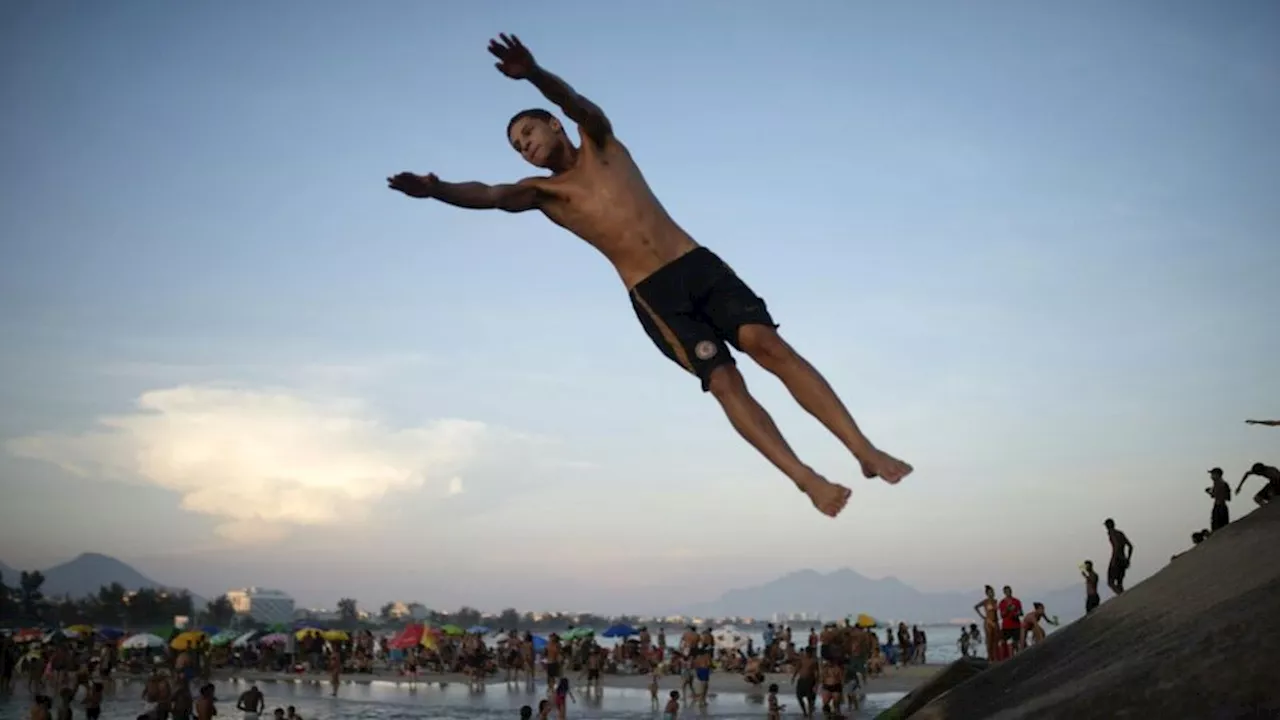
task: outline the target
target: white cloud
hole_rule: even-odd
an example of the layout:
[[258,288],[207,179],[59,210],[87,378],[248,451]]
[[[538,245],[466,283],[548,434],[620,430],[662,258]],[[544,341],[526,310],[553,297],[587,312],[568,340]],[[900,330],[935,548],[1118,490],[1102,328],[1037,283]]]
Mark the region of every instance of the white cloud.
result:
[[96,429],[80,434],[42,434],[15,439],[6,444],[14,455],[47,461],[81,476],[155,485],[179,493],[184,510],[220,518],[219,535],[246,543],[278,538],[292,527],[352,522],[388,492],[425,488],[441,497],[463,493],[463,472],[476,460],[484,444],[510,435],[479,422],[446,418],[412,428],[390,428],[377,421],[361,403],[343,399],[302,397],[292,393],[189,385],[145,392],[132,413],[100,418]]

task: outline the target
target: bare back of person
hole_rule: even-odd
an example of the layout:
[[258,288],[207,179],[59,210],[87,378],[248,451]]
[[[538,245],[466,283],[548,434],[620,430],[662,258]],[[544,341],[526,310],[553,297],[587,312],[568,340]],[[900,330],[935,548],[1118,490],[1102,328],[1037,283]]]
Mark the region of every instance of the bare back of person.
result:
[[765,410],[748,391],[729,347],[746,354],[783,382],[797,402],[843,443],[860,464],[863,476],[896,484],[913,470],[910,465],[878,449],[867,439],[823,376],[779,336],[766,304],[725,262],[692,239],[667,213],[601,109],[536,63],[530,51],[514,36],[503,35],[489,44],[499,70],[510,78],[530,81],[579,126],[580,145],[573,145],[557,117],[542,109],[524,110],[511,118],[507,130],[509,144],[530,164],[553,171],[551,176],[530,177],[512,184],[448,183],[431,174],[400,173],[388,178],[388,186],[411,197],[436,199],[461,208],[522,212],[536,210],[599,250],[613,265],[628,290],[638,320],[665,356],[702,380],[702,389],[716,397],[737,432],[803,491],[822,513],[834,517],[846,506],[850,490],[827,479],[799,460]]

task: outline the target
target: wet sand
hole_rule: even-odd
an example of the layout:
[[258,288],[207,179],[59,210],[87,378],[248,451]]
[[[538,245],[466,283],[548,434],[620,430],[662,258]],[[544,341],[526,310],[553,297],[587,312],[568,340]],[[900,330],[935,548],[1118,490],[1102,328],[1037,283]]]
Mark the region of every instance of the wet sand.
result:
[[[902,668],[891,668],[881,675],[870,679],[863,691],[869,693],[903,693],[911,691],[942,669],[944,665],[919,665]],[[468,678],[461,673],[422,674],[414,681],[397,673],[382,670],[369,674],[343,674],[342,684],[391,684],[405,686],[459,685],[466,686]],[[760,686],[753,686],[746,682],[741,674],[712,673],[709,692],[763,694],[771,682],[779,685],[781,695],[794,695],[789,674],[771,673]],[[218,670],[214,678],[250,683],[293,683],[304,684],[317,683],[328,684],[328,675],[316,673],[305,674],[261,672],[250,670]],[[601,686],[612,689],[647,690],[649,682],[648,675],[618,675],[604,674]],[[681,689],[681,677],[672,675],[659,679],[662,692]],[[504,674],[487,678],[486,685],[506,685]],[[569,674],[576,691],[584,682],[585,675]]]

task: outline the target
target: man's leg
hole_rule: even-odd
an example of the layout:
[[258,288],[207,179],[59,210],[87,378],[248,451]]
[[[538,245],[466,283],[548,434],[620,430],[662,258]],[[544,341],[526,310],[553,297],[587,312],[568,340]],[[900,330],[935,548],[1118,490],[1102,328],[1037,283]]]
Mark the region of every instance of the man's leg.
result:
[[831,483],[802,462],[795,454],[767,412],[749,393],[739,370],[733,364],[723,364],[712,370],[708,380],[708,389],[722,406],[731,423],[741,436],[745,439],[808,495],[815,506],[825,514],[834,517],[842,510],[848,499],[850,491],[842,486]]
[[820,373],[779,336],[775,329],[769,325],[749,324],[738,329],[738,345],[761,366],[779,378],[802,407],[819,421],[846,446],[859,462],[866,477],[879,477],[892,484],[896,484],[913,471],[910,465],[879,450],[863,434],[843,403]]

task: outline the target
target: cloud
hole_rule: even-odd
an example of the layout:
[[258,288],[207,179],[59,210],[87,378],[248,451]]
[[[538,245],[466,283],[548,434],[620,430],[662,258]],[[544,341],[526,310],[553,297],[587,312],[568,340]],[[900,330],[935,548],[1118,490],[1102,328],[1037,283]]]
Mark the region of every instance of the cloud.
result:
[[278,538],[294,527],[347,523],[367,512],[374,502],[393,491],[418,490],[444,497],[463,493],[463,473],[478,457],[486,444],[515,436],[479,422],[455,419],[436,420],[417,427],[393,429],[377,421],[362,403],[345,399],[304,397],[285,391],[250,390],[206,385],[186,385],[143,393],[130,413],[100,418],[95,429],[79,434],[41,434],[14,439],[6,444],[11,454],[52,463],[76,475],[153,485],[178,493],[184,510],[219,518],[218,534],[238,542],[259,542]]

